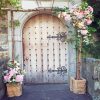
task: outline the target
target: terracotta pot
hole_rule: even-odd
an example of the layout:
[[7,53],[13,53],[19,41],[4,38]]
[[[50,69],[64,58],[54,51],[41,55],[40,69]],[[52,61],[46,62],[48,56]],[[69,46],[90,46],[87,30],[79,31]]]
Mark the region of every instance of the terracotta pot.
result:
[[72,93],[81,94],[85,94],[86,92],[86,79],[83,79],[83,78],[80,80],[76,80],[75,78],[71,77],[70,80],[70,91],[74,92]]
[[21,96],[22,94],[22,85],[19,83],[7,83],[6,85],[7,89],[7,93],[8,97]]

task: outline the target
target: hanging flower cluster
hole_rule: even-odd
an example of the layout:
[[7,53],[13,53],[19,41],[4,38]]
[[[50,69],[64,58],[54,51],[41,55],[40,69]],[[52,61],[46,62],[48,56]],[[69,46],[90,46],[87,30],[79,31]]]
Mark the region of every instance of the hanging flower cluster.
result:
[[84,38],[84,41],[87,42],[86,39],[89,39],[87,38],[88,36],[88,32],[89,34],[88,30],[88,26],[92,23],[93,19],[93,8],[86,3],[87,2],[82,2],[80,5],[75,7],[71,9],[66,12],[62,12],[58,14],[58,17],[63,18],[67,21],[69,21],[70,20],[75,28],[77,32],[79,37],[80,37],[81,34]]
[[4,82],[7,83],[19,83],[17,82],[22,83],[23,82],[24,72],[25,71],[21,70],[20,65],[17,61],[12,62],[14,63],[10,62],[8,63],[7,66],[7,70],[4,71]]
[[93,8],[90,6],[88,6],[84,9],[82,9],[82,6],[80,6],[76,8],[71,11],[71,15],[73,23],[73,26],[76,27],[78,32],[83,35],[87,35],[88,31],[87,26],[91,24],[92,22],[93,16],[92,18]]

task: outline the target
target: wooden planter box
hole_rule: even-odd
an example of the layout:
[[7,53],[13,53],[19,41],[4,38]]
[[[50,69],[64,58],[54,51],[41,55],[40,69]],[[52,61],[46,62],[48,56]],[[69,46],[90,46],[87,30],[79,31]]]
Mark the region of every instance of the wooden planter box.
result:
[[71,77],[70,80],[70,91],[73,91],[73,93],[80,94],[85,94],[86,92],[86,80],[85,79],[79,80],[77,80],[73,77]]
[[7,88],[7,93],[8,97],[21,96],[22,94],[22,85],[19,83],[13,83],[15,84],[11,83],[7,83],[9,84],[6,84]]

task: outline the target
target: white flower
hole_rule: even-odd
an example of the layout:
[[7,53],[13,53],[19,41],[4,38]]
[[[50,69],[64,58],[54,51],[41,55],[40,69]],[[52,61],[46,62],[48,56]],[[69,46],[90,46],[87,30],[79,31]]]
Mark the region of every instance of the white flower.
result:
[[58,16],[59,19],[61,17],[61,13],[59,13]]
[[17,64],[15,65],[19,66],[21,65],[17,62]]
[[61,14],[63,17],[66,16],[66,12],[62,12]]
[[14,64],[17,64],[17,61],[15,59]]

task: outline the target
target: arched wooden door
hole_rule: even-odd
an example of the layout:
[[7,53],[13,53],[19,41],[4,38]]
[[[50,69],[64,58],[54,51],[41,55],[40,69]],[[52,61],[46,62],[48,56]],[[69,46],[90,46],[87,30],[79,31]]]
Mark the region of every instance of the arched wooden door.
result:
[[26,22],[26,23],[23,30],[23,51],[24,67],[26,71],[25,82],[30,83],[67,83],[68,77],[68,46],[66,42],[61,42],[59,39],[59,41],[55,38],[47,38],[47,36],[52,35],[50,36],[55,36],[60,32],[65,32],[67,31],[65,26],[63,24],[57,17],[47,14],[41,14],[34,16]]

